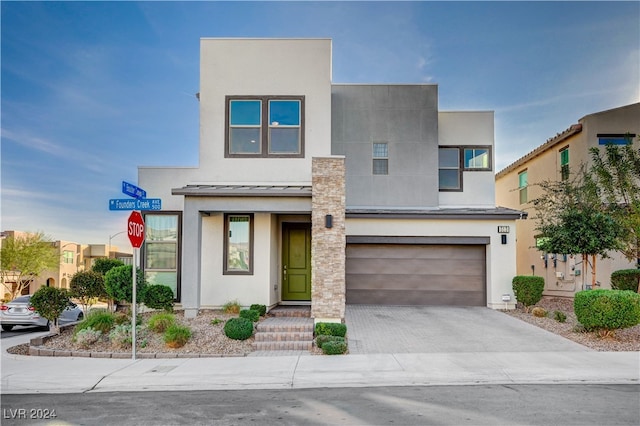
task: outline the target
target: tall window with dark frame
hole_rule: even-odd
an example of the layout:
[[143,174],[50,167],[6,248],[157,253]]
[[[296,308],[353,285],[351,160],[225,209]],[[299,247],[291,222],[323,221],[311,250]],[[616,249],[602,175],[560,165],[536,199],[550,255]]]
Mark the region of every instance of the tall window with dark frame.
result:
[[380,142],[381,143],[373,143],[373,175],[389,175],[388,164],[388,144]]
[[226,100],[226,127],[225,156],[238,158],[247,157],[304,157],[304,96],[290,97],[286,96],[234,97],[228,96]]
[[462,190],[462,180],[460,164],[460,149],[456,147],[439,147],[439,191],[458,191]]
[[180,215],[173,213],[152,214],[148,212],[145,216],[144,274],[148,283],[166,285],[172,289],[176,300],[179,300],[179,249]]
[[253,215],[249,214],[225,214],[225,221],[224,265],[224,274],[242,274],[249,275],[253,274]]
[[568,147],[560,151],[560,157],[561,179],[566,181],[569,177],[570,172],[569,165],[569,149]]

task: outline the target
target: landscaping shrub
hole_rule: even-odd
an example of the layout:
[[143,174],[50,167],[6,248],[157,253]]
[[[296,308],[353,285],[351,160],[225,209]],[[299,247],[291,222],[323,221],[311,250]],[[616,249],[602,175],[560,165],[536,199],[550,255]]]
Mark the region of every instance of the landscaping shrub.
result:
[[239,315],[241,318],[245,318],[253,322],[257,322],[258,321],[260,317],[260,313],[256,310],[248,309],[242,309],[244,310],[240,310]]
[[118,259],[110,258],[97,258],[93,264],[91,270],[95,272],[99,273],[104,276],[107,272],[115,267],[123,266],[124,262]]
[[143,297],[143,302],[148,308],[155,309],[161,309],[169,312],[173,312],[174,296],[173,291],[169,286],[158,284],[151,285],[148,285],[145,289]]
[[42,287],[30,297],[30,303],[40,316],[50,321],[56,328],[58,324],[58,318],[70,302],[67,290],[53,287]]
[[162,333],[166,331],[170,327],[176,323],[176,320],[174,315],[170,313],[156,313],[149,318],[148,324],[148,328],[157,333]]
[[342,354],[346,353],[347,349],[347,345],[345,341],[328,341],[322,345],[322,350],[325,355],[335,355]]
[[250,306],[250,310],[253,310],[258,311],[260,316],[265,316],[266,314],[266,305],[260,304],[253,304]]
[[600,289],[596,290],[589,290],[576,293],[574,299],[574,311],[579,322],[588,330],[611,330],[632,327],[640,323],[640,294],[631,291],[621,290],[609,290]]
[[534,307],[531,312],[532,314],[533,315],[537,317],[546,317],[548,313],[547,312],[546,310],[540,307]]
[[[116,301],[124,301],[132,303],[132,283],[133,279],[132,275],[133,269],[133,265],[125,265],[115,267],[106,272],[104,280],[105,288],[107,295],[112,299]],[[141,303],[144,293],[146,283],[144,278],[144,274],[138,268],[136,272],[136,303]]]
[[116,325],[113,330],[109,333],[109,337],[111,344],[114,348],[126,349],[132,347],[132,329],[130,324],[122,324],[120,325]]
[[346,324],[336,323],[328,323],[320,322],[315,325],[315,336],[324,335],[337,336],[341,337],[345,337],[347,329]]
[[103,333],[99,330],[94,329],[90,327],[81,330],[74,334],[73,341],[77,343],[82,347],[86,349],[94,343],[98,341],[102,334]]
[[320,335],[315,338],[317,348],[318,347],[322,349],[323,345],[328,342],[333,341],[341,342],[345,342],[345,338],[343,337],[327,335]]
[[554,310],[554,319],[559,322],[562,323],[566,322],[567,317],[565,313],[561,311],[556,310],[555,312]]
[[225,335],[230,338],[236,340],[245,340],[253,335],[253,322],[245,318],[238,317],[229,319],[225,324],[224,329]]
[[117,325],[126,324],[130,324],[131,320],[131,314],[126,312],[116,312],[112,315],[114,315],[115,323]]
[[84,320],[76,325],[74,331],[75,336],[83,330],[90,328],[94,330],[99,331],[104,335],[108,334],[116,323],[116,315],[105,311],[91,311],[85,318]]
[[228,302],[224,304],[222,308],[225,313],[230,314],[238,314],[241,308],[240,303],[236,300]]
[[640,269],[627,269],[623,270],[614,271],[611,275],[611,285],[612,289],[617,290],[629,290],[637,293],[640,280]]
[[516,298],[518,302],[522,303],[526,310],[530,306],[534,305],[541,300],[544,287],[544,278],[539,276],[515,276],[512,281],[512,287]]
[[191,337],[191,332],[190,328],[186,326],[178,325],[174,324],[167,328],[164,334],[164,341],[166,345],[172,348],[178,348],[184,346],[188,341]]
[[90,306],[100,297],[106,297],[106,293],[104,285],[104,278],[102,274],[94,271],[81,271],[75,274],[74,274],[70,281],[70,296],[79,300],[82,305],[84,305],[84,310],[87,311]]

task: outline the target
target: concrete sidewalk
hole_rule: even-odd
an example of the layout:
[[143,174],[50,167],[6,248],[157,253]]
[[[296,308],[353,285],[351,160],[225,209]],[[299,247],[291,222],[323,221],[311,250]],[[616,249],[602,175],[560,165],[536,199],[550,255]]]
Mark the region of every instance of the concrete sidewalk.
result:
[[583,351],[423,353],[402,353],[329,356],[295,355],[291,356],[178,359],[107,359],[17,356],[6,353],[6,348],[22,343],[23,337],[2,339],[1,378],[1,394],[40,393],[65,393],[135,391],[258,389],[432,385],[527,384],[640,384],[640,354],[636,352],[605,352]]

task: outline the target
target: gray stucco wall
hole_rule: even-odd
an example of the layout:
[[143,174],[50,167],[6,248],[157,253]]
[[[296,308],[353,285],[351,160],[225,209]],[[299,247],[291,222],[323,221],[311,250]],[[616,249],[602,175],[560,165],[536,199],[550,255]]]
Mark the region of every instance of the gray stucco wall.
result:
[[[346,156],[346,207],[438,207],[438,98],[436,85],[345,85],[332,85],[332,154]],[[373,142],[388,142],[389,160],[389,175],[373,175]]]

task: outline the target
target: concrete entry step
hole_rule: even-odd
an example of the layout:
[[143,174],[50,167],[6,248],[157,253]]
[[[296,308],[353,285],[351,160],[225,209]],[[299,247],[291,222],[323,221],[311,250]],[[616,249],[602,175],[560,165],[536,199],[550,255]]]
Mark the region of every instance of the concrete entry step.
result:
[[303,317],[310,318],[311,314],[311,306],[290,306],[282,305],[275,307],[268,312],[268,316],[273,317]]
[[270,311],[266,319],[257,324],[255,337],[253,346],[256,351],[310,351],[313,347],[313,341],[314,321],[310,317],[310,307],[306,306],[278,306]]

